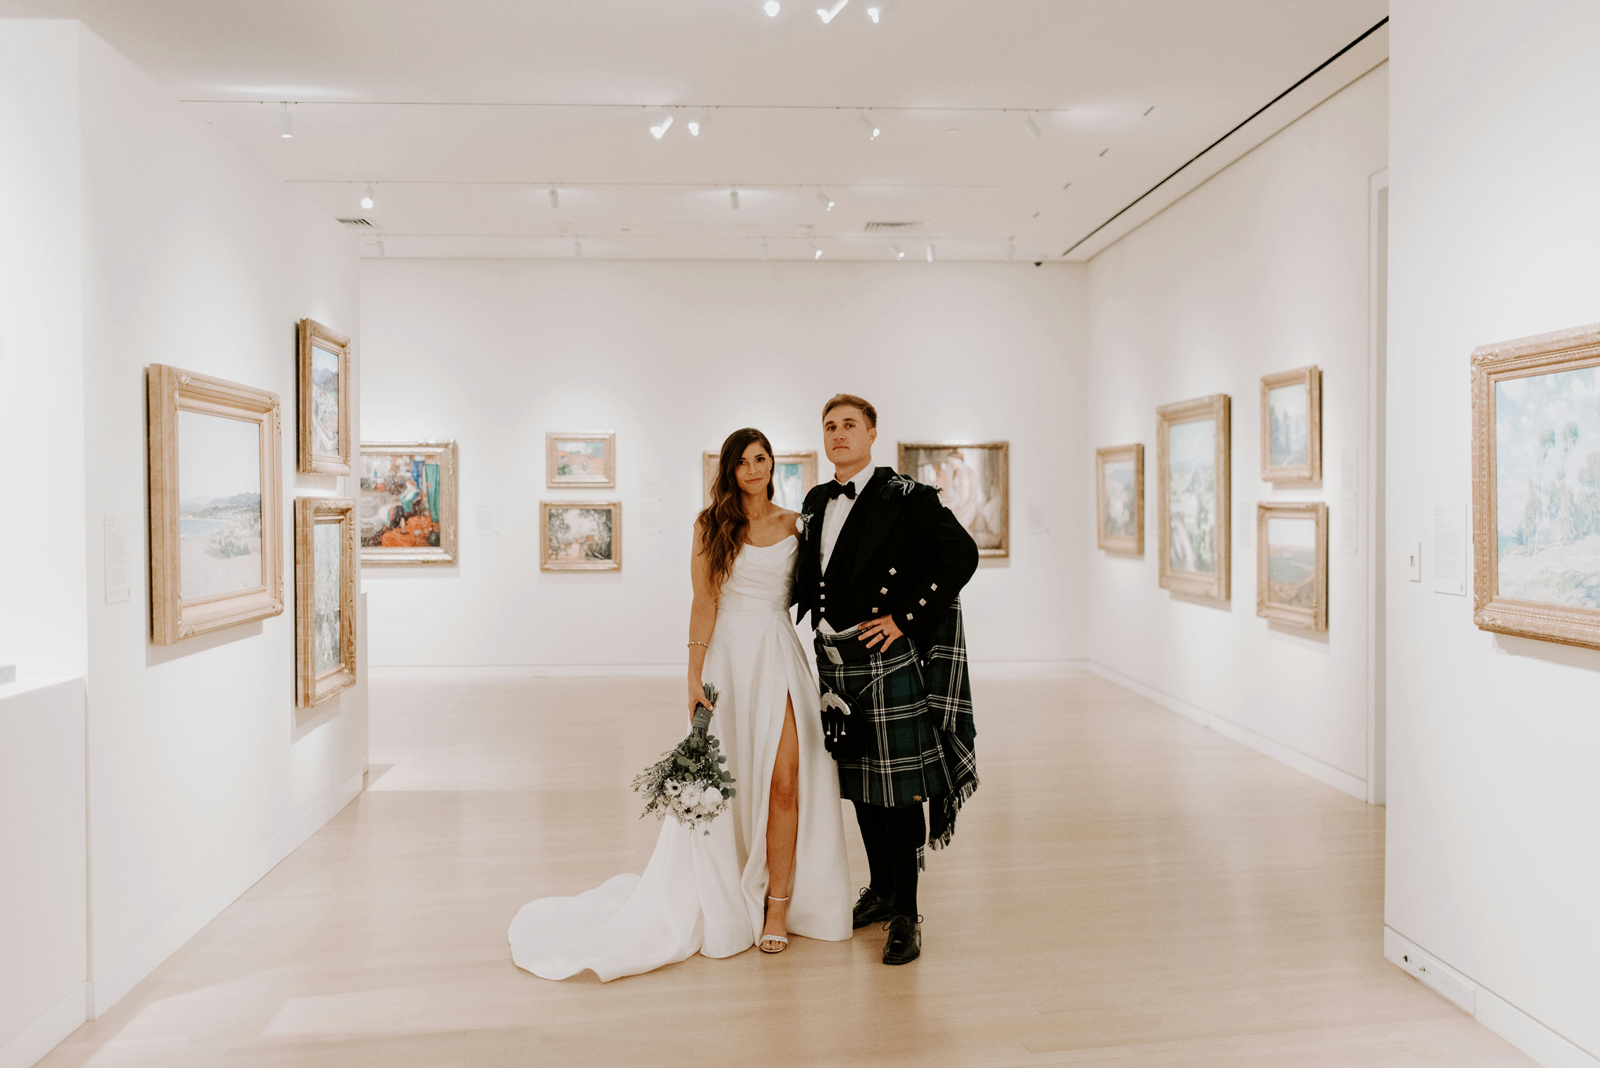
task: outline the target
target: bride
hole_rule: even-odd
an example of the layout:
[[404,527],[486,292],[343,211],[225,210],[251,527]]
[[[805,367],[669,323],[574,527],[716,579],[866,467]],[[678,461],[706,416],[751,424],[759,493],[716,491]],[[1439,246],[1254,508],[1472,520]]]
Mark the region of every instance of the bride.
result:
[[697,951],[718,959],[758,946],[764,953],[782,952],[791,933],[834,942],[852,937],[851,909],[836,765],[823,748],[817,683],[788,613],[792,578],[798,555],[797,515],[773,503],[773,452],[766,436],[748,427],[730,435],[721,450],[711,504],[697,518],[691,567],[694,594],[689,627],[688,712],[703,700],[702,680],[720,692],[709,730],[720,739],[736,791],[731,807],[711,822],[709,836],[667,817],[644,875],[622,874],[576,897],[539,899],[522,907],[508,931],[514,963],[544,978],[563,979],[591,969],[603,982],[684,960]]

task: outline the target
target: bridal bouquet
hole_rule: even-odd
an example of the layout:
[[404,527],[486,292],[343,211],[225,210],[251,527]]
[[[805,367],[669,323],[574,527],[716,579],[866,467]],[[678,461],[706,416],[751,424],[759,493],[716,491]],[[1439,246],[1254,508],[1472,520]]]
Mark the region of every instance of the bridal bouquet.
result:
[[[735,793],[733,776],[722,768],[727,758],[720,751],[720,741],[708,732],[712,709],[703,704],[696,708],[690,733],[677,747],[633,779],[633,788],[644,796],[646,803],[643,815],[655,814],[660,820],[670,813],[681,823],[699,828],[709,835],[709,822],[726,810]],[[708,683],[703,685],[707,702],[714,707],[719,696],[715,687]]]

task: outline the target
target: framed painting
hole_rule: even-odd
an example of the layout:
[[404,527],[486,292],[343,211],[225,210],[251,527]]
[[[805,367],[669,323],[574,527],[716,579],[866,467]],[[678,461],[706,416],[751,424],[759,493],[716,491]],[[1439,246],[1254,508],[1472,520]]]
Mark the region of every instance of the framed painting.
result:
[[1328,509],[1323,502],[1263,503],[1257,506],[1257,616],[1315,631],[1327,630],[1327,547]]
[[1230,398],[1223,393],[1158,408],[1157,438],[1159,558],[1159,586],[1178,592],[1224,602],[1230,598]]
[[[779,453],[774,456],[774,502],[789,510],[799,512],[805,496],[817,483],[817,455],[814,451],[793,453]],[[702,507],[710,505],[711,491],[717,475],[719,456],[718,452],[704,452],[703,457],[703,484]]]
[[1265,376],[1261,380],[1261,478],[1276,483],[1320,482],[1322,477],[1320,369],[1315,365]]
[[354,685],[356,678],[356,579],[358,566],[357,501],[349,498],[302,497],[295,500],[295,599],[296,693],[298,707],[312,707]]
[[1096,453],[1097,521],[1097,542],[1100,549],[1110,552],[1142,556],[1144,549],[1144,455],[1142,443],[1124,446],[1101,448]]
[[1485,630],[1600,649],[1600,327],[1599,323],[1479,348],[1472,354],[1473,396],[1473,535],[1475,624]]
[[615,451],[614,432],[592,433],[546,433],[546,471],[548,488],[615,488]]
[[1009,444],[1005,442],[971,444],[957,443],[903,443],[898,443],[898,470],[902,474],[937,488],[942,501],[953,513],[976,542],[983,557],[1005,557],[1009,555]]
[[155,645],[170,645],[189,637],[281,614],[283,610],[282,563],[280,400],[274,393],[162,365],[151,365],[147,370],[149,503],[151,584],[151,636]]
[[350,342],[348,338],[310,319],[302,319],[298,326],[299,351],[298,400],[298,470],[303,473],[346,475],[351,473],[350,403],[353,396],[350,389]]
[[540,502],[540,568],[547,571],[611,571],[621,569],[621,503],[614,501],[580,502]]
[[457,561],[457,455],[455,442],[365,442],[361,444],[358,516],[361,564],[451,564]]

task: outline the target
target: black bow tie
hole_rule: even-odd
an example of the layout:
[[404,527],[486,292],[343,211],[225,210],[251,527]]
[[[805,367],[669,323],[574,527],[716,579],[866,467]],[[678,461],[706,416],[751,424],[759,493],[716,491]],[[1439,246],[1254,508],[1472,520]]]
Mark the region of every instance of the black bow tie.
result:
[[842,495],[852,500],[856,499],[856,485],[852,482],[840,483],[835,479],[827,485],[826,491],[830,501]]

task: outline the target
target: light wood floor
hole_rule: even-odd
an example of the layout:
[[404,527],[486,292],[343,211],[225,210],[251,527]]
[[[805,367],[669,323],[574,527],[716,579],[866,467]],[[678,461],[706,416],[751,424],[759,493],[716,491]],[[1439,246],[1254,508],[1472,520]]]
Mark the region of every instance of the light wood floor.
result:
[[[1380,957],[1383,814],[1087,674],[1067,679],[978,685],[980,790],[963,815],[951,850],[932,854],[923,885],[925,956],[906,968],[879,964],[883,933],[874,927],[841,944],[798,939],[786,954],[691,961],[603,986],[590,977],[553,984],[513,968],[505,931],[517,908],[532,897],[574,893],[645,863],[658,825],[639,821],[628,779],[676,739],[680,682],[656,679],[374,683],[370,788],[100,1020],[85,1026],[42,1063],[48,1067],[331,1066],[891,1065],[1241,1068],[1532,1065],[1530,1060]],[[864,861],[852,821],[847,821],[856,878],[864,883]]]

